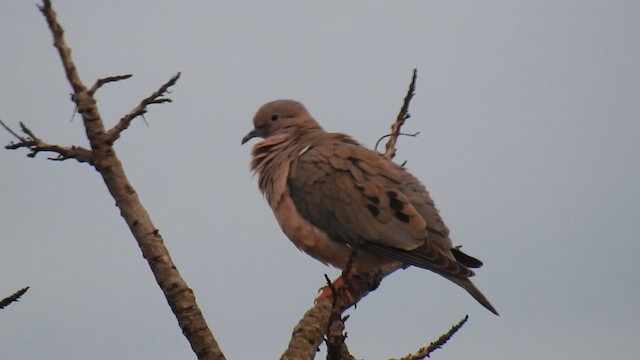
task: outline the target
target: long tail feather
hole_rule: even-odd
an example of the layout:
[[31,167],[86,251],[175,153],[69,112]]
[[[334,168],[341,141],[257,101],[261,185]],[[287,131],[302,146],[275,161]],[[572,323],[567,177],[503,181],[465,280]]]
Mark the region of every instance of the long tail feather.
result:
[[499,313],[497,311],[489,301],[475,285],[467,278],[457,277],[445,274],[440,274],[464,289],[475,299],[483,306],[494,314],[499,316]]

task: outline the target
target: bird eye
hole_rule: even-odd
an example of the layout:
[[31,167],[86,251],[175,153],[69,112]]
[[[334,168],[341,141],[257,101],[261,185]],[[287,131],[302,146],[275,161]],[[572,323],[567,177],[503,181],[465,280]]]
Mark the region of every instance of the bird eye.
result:
[[279,119],[280,115],[279,117],[279,114],[272,114],[271,117],[271,121],[275,121]]

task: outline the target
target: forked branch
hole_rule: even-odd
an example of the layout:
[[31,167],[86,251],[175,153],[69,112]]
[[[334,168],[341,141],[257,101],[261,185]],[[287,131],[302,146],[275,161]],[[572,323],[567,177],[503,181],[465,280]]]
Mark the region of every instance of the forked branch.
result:
[[138,116],[144,115],[147,111],[148,105],[172,102],[170,98],[163,97],[171,86],[175,85],[181,74],[180,72],[179,72],[148,97],[142,100],[136,107],[123,117],[119,121],[114,127],[107,132],[106,141],[111,144],[115,142],[123,131],[128,128],[133,120]]
[[154,225],[129,181],[113,146],[114,142],[136,117],[145,113],[149,105],[172,101],[164,96],[180,77],[179,72],[150,96],[140,102],[130,113],[125,115],[108,133],[94,97],[98,89],[108,83],[128,79],[131,75],[120,75],[99,79],[89,90],[82,82],[71,56],[71,51],[64,38],[64,30],[58,22],[50,0],[45,0],[39,8],[46,19],[53,37],[55,47],[59,54],[68,80],[73,90],[72,98],[82,119],[91,150],[75,146],[65,147],[44,142],[22,123],[21,130],[27,136],[22,136],[3,124],[6,130],[14,136],[18,142],[7,145],[7,149],[29,148],[29,157],[34,157],[37,153],[45,151],[59,154],[51,160],[63,160],[73,158],[81,162],[88,162],[100,173],[121,214],[135,238],[143,256],[147,261],[155,278],[175,316],[183,333],[189,342],[198,359],[223,360],[224,357],[196,302],[194,294],[180,275],[165,246],[159,231]]
[[43,141],[34,134],[24,123],[20,122],[21,131],[26,134],[26,137],[20,136],[3,122],[0,119],[0,125],[17,139],[17,142],[12,142],[4,147],[7,149],[12,150],[21,148],[25,148],[29,149],[28,157],[34,158],[39,152],[51,152],[58,155],[47,159],[57,161],[61,161],[69,159],[74,159],[82,163],[92,163],[92,151],[85,148],[77,146],[62,146],[48,143]]

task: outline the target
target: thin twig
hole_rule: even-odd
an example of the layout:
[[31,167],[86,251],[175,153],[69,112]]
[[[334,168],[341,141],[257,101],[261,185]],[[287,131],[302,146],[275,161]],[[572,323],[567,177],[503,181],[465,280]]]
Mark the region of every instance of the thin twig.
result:
[[[70,123],[72,123],[75,117],[75,115],[77,112],[78,108],[77,103],[73,110],[72,115],[70,119]],[[72,102],[74,98],[73,95],[73,93],[71,97],[72,98]]]
[[[377,140],[373,149],[377,151],[378,147],[382,140],[391,136],[393,135],[391,133],[382,136]],[[417,132],[410,134],[412,133],[400,133],[397,135],[401,136],[416,137],[422,132],[418,131]]]
[[128,79],[132,77],[134,75],[130,74],[124,74],[126,75],[121,75],[111,76],[99,79],[96,82],[88,91],[88,92],[92,97],[95,93],[95,92],[105,84],[112,82],[114,82]]
[[63,146],[46,143],[36,136],[34,132],[27,127],[23,122],[20,122],[21,131],[27,135],[27,137],[21,137],[14,131],[1,121],[0,120],[1,125],[10,133],[19,140],[17,143],[12,142],[4,147],[7,149],[12,150],[23,148],[29,149],[31,151],[26,155],[34,159],[39,152],[51,152],[57,154],[57,156],[48,158],[49,160],[58,161],[63,161],[69,159],[74,159],[81,163],[92,163],[92,151],[82,147],[76,146]]
[[414,69],[412,79],[407,93],[404,99],[403,104],[395,122],[391,125],[391,134],[387,143],[386,144],[386,150],[384,156],[388,159],[392,159],[396,156],[396,151],[397,139],[401,132],[401,128],[405,122],[410,116],[408,112],[409,107],[411,99],[415,95],[415,91],[417,75],[417,69]]
[[435,341],[431,343],[427,346],[419,349],[415,354],[411,354],[396,360],[421,360],[427,357],[430,357],[431,353],[444,345],[468,320],[468,315],[464,315],[466,316],[460,321],[457,324],[453,325],[451,329],[442,335]]
[[107,137],[106,141],[111,144],[115,142],[119,138],[121,133],[130,126],[131,122],[138,116],[144,115],[147,111],[147,106],[153,104],[159,104],[173,101],[171,99],[162,97],[167,93],[169,88],[174,85],[180,77],[181,73],[179,72],[165,83],[156,91],[148,97],[144,99],[133,109],[129,113],[122,117],[116,125],[107,132]]
[[7,131],[11,134],[17,139],[21,142],[23,142],[28,141],[24,138],[23,138],[20,136],[10,128],[1,120],[0,121],[0,125]]
[[29,138],[37,142],[41,140],[22,122],[21,122],[19,123],[22,131],[29,136]]
[[0,301],[0,309],[4,309],[6,307],[10,304],[16,302],[18,302],[21,296],[25,294],[29,288],[28,286],[19,290],[13,294],[1,300]]

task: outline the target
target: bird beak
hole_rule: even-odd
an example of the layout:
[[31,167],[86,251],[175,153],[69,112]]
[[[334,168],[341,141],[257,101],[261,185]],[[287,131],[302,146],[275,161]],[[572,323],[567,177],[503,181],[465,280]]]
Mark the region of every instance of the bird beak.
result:
[[250,140],[258,136],[258,129],[255,128],[249,132],[242,140],[241,144],[243,145]]

